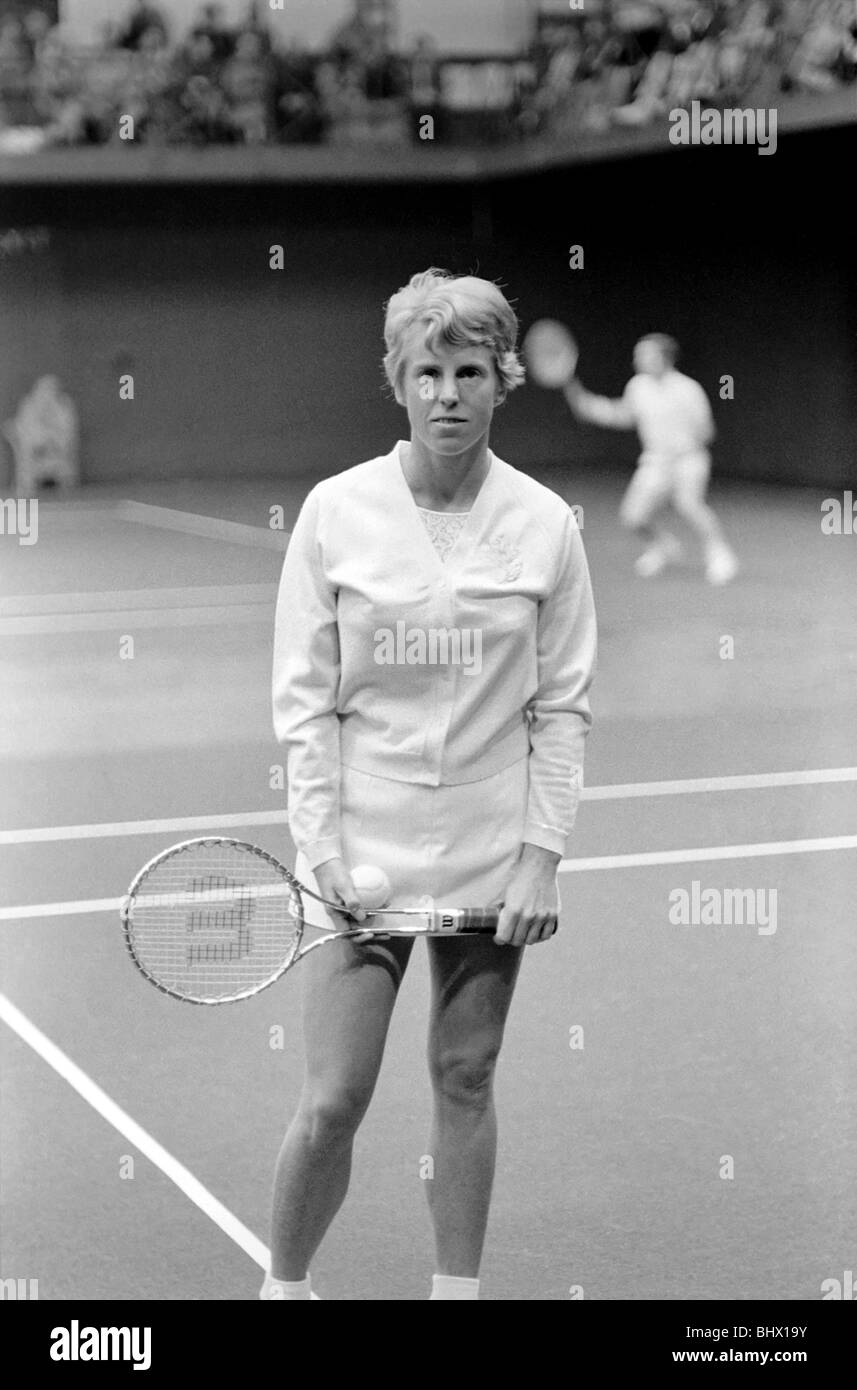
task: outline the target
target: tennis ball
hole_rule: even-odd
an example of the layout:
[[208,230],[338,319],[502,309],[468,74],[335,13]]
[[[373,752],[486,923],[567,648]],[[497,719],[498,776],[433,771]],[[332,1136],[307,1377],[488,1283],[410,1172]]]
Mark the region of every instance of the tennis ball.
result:
[[351,872],[351,878],[364,909],[369,911],[383,907],[389,903],[392,890],[389,879],[381,868],[371,865],[357,865]]

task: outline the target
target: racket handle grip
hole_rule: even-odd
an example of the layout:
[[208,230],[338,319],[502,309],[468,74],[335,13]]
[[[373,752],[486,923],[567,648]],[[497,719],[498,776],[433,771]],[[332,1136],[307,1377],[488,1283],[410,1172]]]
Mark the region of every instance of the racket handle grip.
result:
[[501,905],[490,908],[457,909],[439,910],[435,912],[432,930],[440,934],[495,934],[499,920]]

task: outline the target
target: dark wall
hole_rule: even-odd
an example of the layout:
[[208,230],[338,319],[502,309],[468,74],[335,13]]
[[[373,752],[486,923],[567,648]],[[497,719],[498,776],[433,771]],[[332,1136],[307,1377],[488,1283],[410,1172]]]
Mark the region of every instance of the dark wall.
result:
[[23,17],[31,10],[40,10],[47,14],[53,24],[58,22],[58,0],[0,0],[0,21],[10,16]]
[[[50,237],[0,252],[3,341],[0,347],[0,414],[5,419],[38,373],[58,372],[79,403],[84,429],[84,470],[87,480],[339,469],[388,448],[407,421],[381,389],[382,301],[414,271],[432,263],[503,280],[525,324],[545,313],[568,320],[581,342],[581,378],[593,389],[618,394],[629,375],[631,345],[642,331],[667,330],[682,342],[684,369],[701,381],[713,398],[719,431],[716,460],[721,475],[842,485],[852,481],[857,423],[857,330],[846,219],[826,168],[843,171],[850,131],[789,137],[773,157],[738,148],[689,150],[490,185],[474,193],[465,187],[349,188],[38,189],[0,194],[2,228],[50,227]],[[636,455],[634,438],[575,424],[558,396],[529,387],[515,394],[497,417],[494,445],[513,464],[565,462],[625,469]],[[121,403],[117,383],[121,372],[134,373],[136,399]],[[268,269],[268,251],[275,242],[285,246],[285,270]],[[584,246],[585,270],[569,270],[568,247]],[[723,374],[734,377],[735,400],[718,399]]]

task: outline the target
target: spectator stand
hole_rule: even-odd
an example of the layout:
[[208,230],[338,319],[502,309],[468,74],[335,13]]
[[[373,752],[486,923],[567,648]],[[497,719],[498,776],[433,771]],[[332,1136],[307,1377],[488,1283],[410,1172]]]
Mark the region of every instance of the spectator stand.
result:
[[[518,55],[444,54],[427,34],[405,51],[396,45],[392,0],[357,0],[354,16],[336,29],[323,53],[311,53],[266,27],[255,4],[237,28],[226,27],[218,4],[204,4],[187,34],[172,38],[165,17],[150,0],[135,0],[133,7],[89,45],[75,44],[46,11],[34,9],[0,18],[0,157],[77,146],[117,146],[133,159],[139,147],[272,146],[328,143],[333,149],[402,150],[429,137],[439,147],[489,151],[530,141],[553,143],[571,156],[627,146],[619,132],[655,131],[655,146],[667,144],[667,113],[696,99],[715,105],[777,105],[782,130],[806,97],[839,119],[854,118],[853,86],[857,72],[857,7],[854,0],[675,0],[668,5],[641,0],[587,0],[585,10],[539,16],[529,50]],[[120,118],[133,116],[133,139],[124,139]]]

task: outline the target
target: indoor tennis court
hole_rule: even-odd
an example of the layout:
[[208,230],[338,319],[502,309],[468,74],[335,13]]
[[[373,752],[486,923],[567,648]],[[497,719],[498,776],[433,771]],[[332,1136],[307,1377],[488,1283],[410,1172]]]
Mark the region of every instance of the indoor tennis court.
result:
[[[36,1319],[161,1323],[153,1366],[245,1375],[264,1361],[265,1311],[207,1330],[201,1301],[256,1303],[276,1205],[278,1293],[294,1296],[335,1301],[566,1301],[591,1305],[573,1324],[606,1368],[625,1355],[637,1371],[729,1321],[738,1360],[747,1321],[809,1324],[806,1303],[853,1298],[857,1220],[857,942],[856,303],[852,237],[841,194],[853,168],[857,27],[853,3],[764,0],[284,0],[0,0],[0,1301],[16,1301],[16,1348],[48,1364]],[[453,1019],[468,981],[439,986],[434,1071],[440,1114],[435,1212],[442,1244],[436,1258],[426,1195],[431,1192],[428,950],[417,941],[395,1011],[377,1090],[357,1133],[351,1190],[315,1257],[293,1230],[343,1188],[350,1133],[316,1132],[313,1162],[340,1162],[334,1179],[271,1182],[302,1083],[301,970],[242,1004],[198,1008],[154,990],[128,955],[119,906],[141,867],[178,841],[219,834],[256,844],[291,868],[283,730],[314,680],[321,703],[348,682],[324,643],[284,687],[277,743],[270,708],[276,593],[288,539],[308,490],[412,437],[428,394],[402,394],[405,332],[389,302],[429,268],[482,282],[479,316],[443,339],[486,358],[445,377],[447,402],[423,432],[450,447],[398,460],[438,556],[458,527],[487,456],[489,406],[492,451],[574,508],[591,570],[600,644],[579,816],[560,868],[560,931],[526,952],[497,1071],[498,1161],[483,1262],[476,1248],[490,1154],[491,975],[482,970],[464,1030]],[[530,669],[551,704],[551,618],[501,676],[460,685],[417,684],[384,727],[385,688],[361,685],[393,759],[457,688],[440,786],[471,796],[473,770],[507,748],[489,706]],[[401,845],[401,896],[412,895],[408,861],[466,858],[468,896],[490,877],[517,802],[493,795],[495,818],[459,812],[447,839],[354,795],[363,824]],[[352,508],[351,479],[339,485],[336,520],[366,584],[400,594],[421,578],[385,492]],[[504,563],[490,581],[557,595],[559,566],[539,589],[566,517],[520,483],[533,508],[518,522],[522,569],[500,503],[484,544]],[[619,510],[637,464],[655,453],[684,508],[669,518],[687,557]],[[454,633],[532,639],[506,593]],[[553,917],[552,880],[529,854],[507,897],[527,876],[525,914]],[[371,1044],[372,1006],[341,1007],[360,1044],[333,1047],[339,1081]],[[302,849],[336,839],[301,834],[299,802],[307,786],[330,790],[331,741],[320,780],[292,768],[293,825]],[[568,721],[549,758],[529,766],[568,801]],[[543,802],[530,845],[554,855],[564,812]],[[560,361],[540,376],[532,349],[547,321]],[[356,1087],[314,1095],[350,1123]],[[557,686],[563,700],[590,657],[587,636]],[[808,1361],[836,1352],[827,1309]],[[454,1130],[463,1179],[444,1160],[444,1129]],[[663,572],[647,580],[634,571],[659,545]],[[639,344],[661,342],[659,363],[638,362]],[[713,518],[702,508],[711,444]],[[739,570],[710,570],[724,543]],[[316,566],[310,542],[291,595]],[[483,745],[456,778],[470,733]],[[518,391],[513,348],[528,367]]]
[[[687,566],[645,584],[632,576],[633,547],[615,523],[621,476],[542,474],[530,469],[581,508],[600,621],[601,652],[584,796],[570,858],[563,862],[561,931],[552,943],[528,950],[499,1069],[500,1153],[482,1283],[484,1299],[819,1299],[821,1282],[853,1266],[855,1113],[852,1101],[857,953],[853,930],[857,788],[854,742],[854,537],[821,533],[821,490],[718,484],[714,499],[744,561],[740,582],[716,592]],[[2,780],[0,804],[2,875],[3,1274],[38,1280],[40,1299],[254,1300],[265,1261],[271,1166],[300,1085],[299,982],[290,977],[252,1001],[220,1009],[194,1008],[158,995],[132,968],[122,940],[117,903],[139,865],[170,843],[210,830],[252,840],[292,863],[268,699],[275,588],[286,536],[313,477],[282,480],[90,487],[85,502],[41,503],[37,546],[2,546]],[[423,1185],[430,1098],[423,1057],[428,973],[419,946],[400,995],[378,1091],[358,1137],[351,1194],[314,1264],[314,1285],[326,1300],[424,1299],[433,1261]],[[670,920],[671,895],[751,889],[759,918],[683,925]],[[284,531],[268,527],[269,507],[283,506]]]

